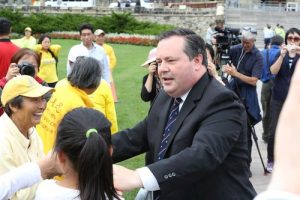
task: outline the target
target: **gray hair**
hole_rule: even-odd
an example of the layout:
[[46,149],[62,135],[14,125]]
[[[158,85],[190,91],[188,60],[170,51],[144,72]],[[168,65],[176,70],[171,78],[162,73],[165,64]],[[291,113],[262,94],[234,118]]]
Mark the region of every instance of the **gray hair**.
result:
[[81,89],[94,89],[98,87],[100,83],[101,77],[101,73],[102,64],[98,61],[95,59],[91,57],[77,57],[72,70],[70,74],[68,76],[68,80],[71,84],[73,86],[77,87]]
[[252,30],[242,30],[242,39],[249,40],[256,40],[256,38],[257,34],[252,32],[250,31]]

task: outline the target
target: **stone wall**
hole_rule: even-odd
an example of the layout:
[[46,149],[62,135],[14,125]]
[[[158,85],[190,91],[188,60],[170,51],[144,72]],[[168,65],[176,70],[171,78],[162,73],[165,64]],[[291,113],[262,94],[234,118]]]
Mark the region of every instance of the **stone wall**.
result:
[[137,20],[154,22],[162,24],[168,24],[176,26],[176,27],[187,28],[192,30],[204,37],[206,33],[207,28],[208,28],[210,23],[215,21],[216,17],[215,12],[211,12],[207,13],[203,12],[198,12],[200,13],[194,13],[168,14],[162,14],[164,13],[158,14],[133,14],[133,15]]

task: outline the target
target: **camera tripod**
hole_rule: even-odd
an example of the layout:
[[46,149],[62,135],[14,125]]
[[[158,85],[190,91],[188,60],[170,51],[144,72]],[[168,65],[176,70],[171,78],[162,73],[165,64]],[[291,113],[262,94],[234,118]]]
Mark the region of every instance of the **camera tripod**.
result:
[[[264,163],[261,153],[258,143],[258,139],[254,126],[251,122],[250,119],[250,115],[247,110],[246,111],[247,115],[247,128],[250,128],[250,133],[253,139],[259,155],[262,166],[264,171],[264,175],[268,175],[266,174],[270,173],[267,169]],[[246,102],[245,101],[241,96],[240,90],[238,85],[237,84],[236,80],[235,82],[236,90],[234,90],[234,91],[238,97],[245,108],[246,109]],[[229,84],[227,78],[223,77],[222,79],[223,81],[223,78],[226,79],[227,83],[225,83],[228,88],[229,86]]]

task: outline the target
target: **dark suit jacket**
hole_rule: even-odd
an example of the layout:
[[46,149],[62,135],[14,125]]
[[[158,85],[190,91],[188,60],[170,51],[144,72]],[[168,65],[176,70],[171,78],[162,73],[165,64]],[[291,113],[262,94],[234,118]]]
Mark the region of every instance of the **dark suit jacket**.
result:
[[114,153],[113,157],[115,163],[148,151],[150,163],[147,166],[157,179],[160,189],[160,200],[251,200],[256,194],[254,189],[248,178],[249,170],[247,163],[246,115],[244,107],[239,103],[237,97],[214,79],[205,74],[190,91],[181,109],[174,126],[174,130],[169,140],[169,145],[164,159],[157,162],[157,156],[163,131],[168,115],[168,111],[172,102],[172,98],[163,91],[159,93],[152,106],[147,117],[133,128],[122,131],[113,136]]

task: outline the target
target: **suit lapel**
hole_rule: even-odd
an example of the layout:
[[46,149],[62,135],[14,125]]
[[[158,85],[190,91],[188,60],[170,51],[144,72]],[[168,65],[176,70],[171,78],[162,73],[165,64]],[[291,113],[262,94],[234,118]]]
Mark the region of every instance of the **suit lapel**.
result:
[[[189,114],[196,106],[198,101],[200,101],[209,83],[210,79],[209,75],[207,73],[203,75],[203,76],[191,90],[188,95],[181,109],[177,118],[171,134],[169,140],[167,147],[167,151],[179,130],[184,120]],[[167,111],[167,116],[165,116],[165,119],[168,117],[168,109]],[[166,119],[164,122],[164,126],[166,122]],[[199,115],[201,114],[200,112]]]

